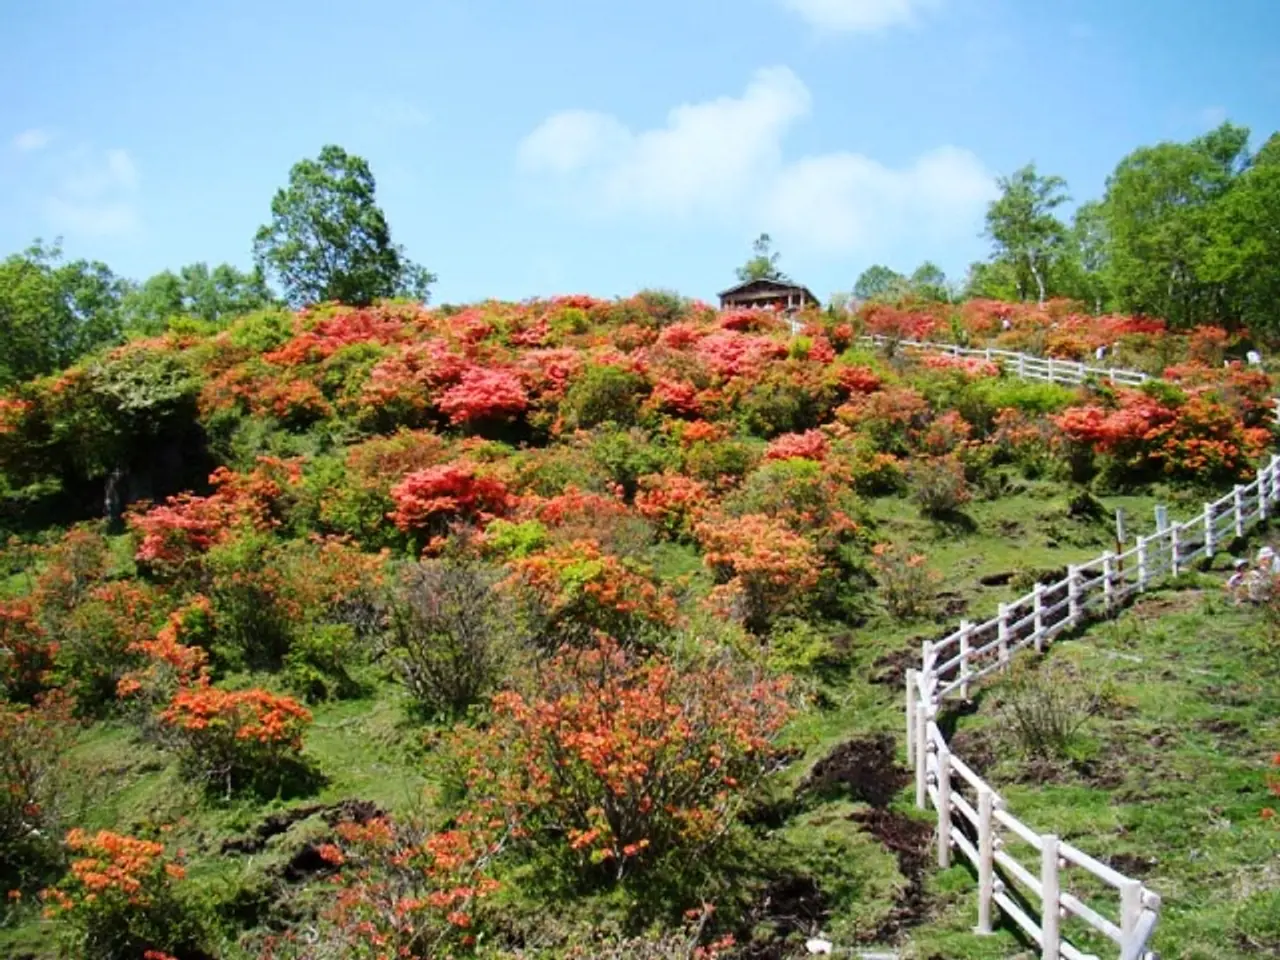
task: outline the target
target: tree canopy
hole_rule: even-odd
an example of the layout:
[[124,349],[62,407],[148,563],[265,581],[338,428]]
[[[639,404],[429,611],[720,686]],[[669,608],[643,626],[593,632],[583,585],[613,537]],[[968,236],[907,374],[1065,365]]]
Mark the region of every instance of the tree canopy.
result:
[[259,267],[245,274],[229,264],[220,264],[211,270],[205,262],[198,262],[181,268],[177,273],[166,269],[130,290],[123,302],[126,328],[153,335],[164,330],[169,319],[178,316],[189,316],[214,324],[225,323],[228,319],[271,304],[275,300]]
[[375,200],[376,182],[366,161],[334,145],[326,145],[315,160],[302,160],[290,170],[288,186],[277,192],[271,204],[272,221],[258,230],[254,242],[254,257],[259,267],[277,278],[289,303],[297,306],[324,301],[336,301],[353,305],[366,305],[378,298],[407,297],[426,302],[434,275],[406,258],[403,248],[393,243],[387,219]]
[[736,272],[739,280],[745,282],[762,279],[779,280],[787,280],[786,275],[777,267],[781,255],[772,249],[772,241],[768,233],[761,233],[753,244],[753,256],[741,267]]

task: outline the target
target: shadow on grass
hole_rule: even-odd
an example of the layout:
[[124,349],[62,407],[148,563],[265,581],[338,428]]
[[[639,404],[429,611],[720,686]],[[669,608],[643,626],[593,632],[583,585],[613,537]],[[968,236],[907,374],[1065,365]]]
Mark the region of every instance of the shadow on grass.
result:
[[965,512],[958,510],[952,510],[943,512],[927,514],[927,518],[936,537],[949,537],[973,535],[978,531],[978,526],[974,519]]

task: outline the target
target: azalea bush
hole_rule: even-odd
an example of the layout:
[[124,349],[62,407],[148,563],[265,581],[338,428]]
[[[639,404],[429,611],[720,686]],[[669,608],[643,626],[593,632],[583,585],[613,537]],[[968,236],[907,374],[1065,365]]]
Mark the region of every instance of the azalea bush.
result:
[[944,518],[955,514],[972,496],[966,479],[964,466],[957,456],[952,455],[914,459],[908,469],[908,485],[911,498],[925,515],[934,518]]
[[899,544],[879,543],[871,549],[870,568],[875,579],[880,598],[889,614],[897,619],[908,620],[931,615],[936,606],[939,575],[928,567],[926,557]]
[[276,695],[261,689],[230,691],[200,683],[179,689],[158,718],[167,740],[178,753],[187,769],[213,786],[222,786],[229,794],[234,787],[247,784],[256,777],[278,776],[296,766],[302,750],[302,736],[312,719],[309,711],[291,697]]
[[612,882],[647,868],[656,869],[670,858],[703,855],[726,837],[742,800],[776,765],[776,737],[791,714],[784,680],[744,676],[727,663],[674,663],[656,654],[641,658],[606,639],[587,649],[563,649],[541,670],[531,693],[507,691],[493,698],[491,722],[484,729],[457,729],[450,747],[469,807],[503,819],[522,844],[563,858],[585,874]]
[[76,828],[68,833],[64,842],[71,860],[70,871],[60,883],[43,891],[47,918],[58,920],[58,928],[71,955],[116,960],[161,960],[204,950],[209,937],[209,923],[180,889],[186,870],[170,856],[162,843],[102,830],[92,834]]
[[713,516],[696,525],[695,533],[703,550],[704,563],[714,572],[719,583],[713,598],[730,612],[735,612],[752,629],[762,631],[772,619],[818,584],[820,572],[819,554],[809,540],[793,531],[784,523],[762,514],[748,514],[735,517]]

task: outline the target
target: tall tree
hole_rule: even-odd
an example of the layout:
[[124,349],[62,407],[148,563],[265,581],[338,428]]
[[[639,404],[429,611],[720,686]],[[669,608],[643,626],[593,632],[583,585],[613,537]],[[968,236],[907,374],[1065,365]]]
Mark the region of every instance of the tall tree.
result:
[[1176,327],[1216,320],[1231,312],[1230,292],[1225,284],[1208,279],[1204,272],[1208,249],[1213,238],[1214,204],[1225,195],[1248,162],[1248,129],[1228,123],[1186,144],[1164,143],[1136,150],[1123,159],[1108,180],[1103,208],[1109,240],[1109,272],[1119,308],[1163,317]]
[[272,222],[260,228],[255,237],[254,256],[259,267],[277,277],[288,301],[295,305],[332,300],[363,306],[377,298],[407,296],[426,302],[434,275],[407,259],[402,248],[393,243],[385,216],[375,201],[375,180],[366,161],[333,145],[326,145],[316,160],[302,160],[291,169],[288,186],[277,192],[272,202]]
[[778,265],[780,254],[772,249],[772,241],[768,233],[761,233],[753,244],[753,256],[741,267],[736,272],[739,280],[744,282],[761,279],[786,280]]
[[936,264],[931,261],[925,261],[911,275],[908,282],[910,291],[912,295],[921,299],[939,302],[948,302],[951,298],[951,293],[945,272]]
[[1280,336],[1280,133],[1276,133],[1259,150],[1248,168],[1236,178],[1229,191],[1218,200],[1210,218],[1209,243],[1200,272],[1202,281],[1229,290],[1232,317],[1255,332],[1273,338]]
[[84,260],[64,261],[59,241],[50,246],[37,239],[27,250],[0,262],[0,384],[6,384],[59,370],[95,348],[119,340],[121,330],[120,302],[126,286],[104,263]]
[[989,207],[986,217],[986,235],[994,242],[996,258],[1008,260],[1014,269],[1019,299],[1027,299],[1033,288],[1039,302],[1043,303],[1049,290],[1049,276],[1055,262],[1061,258],[1066,247],[1067,229],[1053,212],[1068,199],[1065,180],[1057,176],[1040,176],[1032,163],[997,181],[1002,193]]
[[856,281],[853,292],[856,297],[865,300],[893,298],[901,294],[906,286],[906,278],[896,271],[882,264],[875,264],[863,271]]
[[128,328],[149,334],[163,331],[169,319],[176,316],[190,316],[212,323],[222,323],[233,317],[272,304],[274,299],[259,266],[245,274],[229,264],[222,264],[210,270],[207,264],[200,262],[184,266],[177,274],[167,270],[153,276],[140,286],[131,289],[125,298],[123,307]]

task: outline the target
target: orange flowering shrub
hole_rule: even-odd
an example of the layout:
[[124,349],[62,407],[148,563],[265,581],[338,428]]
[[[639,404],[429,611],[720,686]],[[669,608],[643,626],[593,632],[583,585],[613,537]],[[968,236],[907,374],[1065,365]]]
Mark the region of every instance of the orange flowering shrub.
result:
[[909,552],[906,548],[896,544],[878,543],[871,550],[870,566],[884,604],[890,615],[900,619],[911,619],[932,613],[936,598],[936,592],[940,577],[926,566],[926,557],[922,554]]
[[695,524],[708,507],[710,500],[710,490],[704,482],[673,472],[642,476],[638,482],[639,489],[635,497],[635,506],[640,515],[656,525],[668,536],[674,539],[691,538]]
[[630,563],[604,551],[594,541],[580,540],[551,546],[545,550],[511,561],[512,580],[532,592],[548,620],[548,633],[553,636],[567,629],[601,630],[613,636],[629,637],[646,624],[669,626],[675,622],[676,612],[675,602],[646,575]]
[[29,703],[43,690],[47,688],[59,645],[50,639],[36,619],[32,604],[27,600],[7,601],[0,600],[0,690],[6,699]]
[[167,621],[154,636],[130,643],[129,652],[145,658],[145,665],[122,675],[116,685],[116,695],[122,699],[132,699],[153,708],[169,700],[178,689],[204,683],[208,680],[208,654],[200,647],[181,642],[192,635],[205,636],[211,631],[213,611],[211,602],[204,595],[197,595],[186,605],[168,616]]
[[816,586],[820,573],[819,555],[810,541],[788,528],[784,523],[761,513],[735,517],[713,516],[695,525],[695,534],[703,550],[703,560],[720,582],[713,596],[714,600],[731,608],[739,608],[741,617],[754,629],[762,629],[775,614]]
[[920,392],[909,386],[893,386],[868,394],[855,394],[835,411],[836,418],[841,423],[867,435],[879,451],[899,454],[906,453],[915,434],[925,425],[930,405]]
[[775,438],[770,442],[765,454],[765,460],[782,460],[798,458],[820,461],[826,457],[828,446],[827,436],[821,431],[815,429],[800,433],[783,434]]
[[115,702],[117,683],[137,664],[138,644],[150,640],[163,613],[161,597],[147,583],[121,580],[108,582],[92,589],[86,599],[71,614],[59,632],[62,638],[57,658],[56,677],[63,688],[74,694],[80,712],[92,715]]
[[403,960],[427,960],[470,955],[483,921],[478,912],[484,901],[500,887],[488,874],[490,862],[501,851],[505,835],[502,821],[463,812],[453,829],[425,833],[377,817],[364,822],[342,822],[336,828],[337,842],[320,845],[316,850],[333,872],[338,893],[318,917],[318,943],[302,944],[294,931],[267,937],[258,960],[380,960],[394,957]]
[[791,714],[784,680],[744,678],[726,665],[677,665],[657,655],[641,660],[606,638],[590,649],[563,648],[539,676],[535,695],[506,692],[494,697],[492,723],[483,730],[458,728],[450,748],[467,789],[467,802],[506,822],[515,836],[532,845],[547,845],[585,871],[617,880],[672,855],[688,858],[715,844],[729,829],[740,801],[772,768],[775,738]]
[[157,718],[171,742],[191,769],[211,782],[224,783],[229,793],[233,785],[259,774],[276,771],[287,761],[297,759],[302,749],[302,735],[311,721],[311,713],[290,697],[275,695],[261,689],[226,691],[201,683],[180,688]]
[[202,949],[206,933],[199,919],[182,899],[178,887],[186,871],[167,854],[164,844],[102,830],[92,835],[75,828],[64,839],[72,858],[70,870],[61,883],[42,892],[47,917],[58,921],[73,955],[99,957],[109,960],[144,957],[149,960]]

